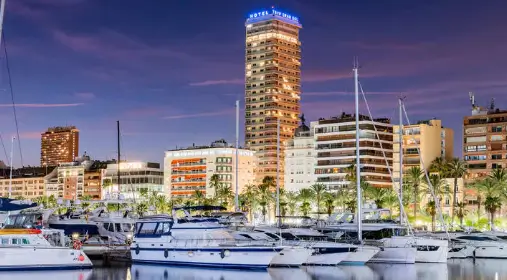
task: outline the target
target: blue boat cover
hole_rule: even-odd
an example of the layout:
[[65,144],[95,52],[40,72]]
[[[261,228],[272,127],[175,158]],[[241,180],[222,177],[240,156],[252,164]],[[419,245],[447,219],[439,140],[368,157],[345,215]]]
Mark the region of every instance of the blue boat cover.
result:
[[23,204],[24,203],[17,204],[19,203],[12,203],[13,201],[17,201],[14,199],[4,198],[0,198],[0,211],[6,211],[4,212],[13,211],[23,210],[29,208],[37,207],[38,205],[37,203]]

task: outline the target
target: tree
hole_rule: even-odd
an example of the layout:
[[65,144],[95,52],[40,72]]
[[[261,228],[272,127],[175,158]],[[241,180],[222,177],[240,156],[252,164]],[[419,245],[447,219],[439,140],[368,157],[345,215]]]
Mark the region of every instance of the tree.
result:
[[287,209],[289,213],[289,215],[295,215],[298,201],[298,193],[296,192],[290,191],[292,192],[285,192],[285,198],[287,205]]
[[377,207],[379,208],[383,208],[386,197],[390,196],[392,192],[394,192],[392,189],[388,188],[382,188],[370,186],[366,189],[365,190],[365,195],[368,199],[373,200]]
[[215,193],[219,187],[222,183],[221,182],[220,176],[217,174],[213,174],[210,178],[209,184],[208,184],[210,189],[211,188],[215,190]]
[[327,192],[323,194],[323,202],[326,209],[326,212],[330,217],[333,212],[334,208],[335,198],[334,194],[330,193],[331,192]]
[[458,201],[457,197],[458,187],[458,178],[462,178],[467,172],[467,164],[463,161],[458,158],[454,158],[449,162],[447,164],[447,168],[448,174],[454,178],[453,197],[453,201],[451,211],[451,224],[454,224],[455,208],[457,205]]
[[458,202],[456,206],[456,216],[460,221],[460,226],[463,227],[463,220],[464,218],[467,214],[466,204],[463,202]]
[[274,191],[276,187],[276,181],[275,177],[271,176],[265,176],[262,181],[262,184],[268,186],[270,190]]
[[263,213],[263,218],[264,222],[266,222],[267,214],[270,208],[270,206],[274,199],[273,194],[271,190],[270,184],[266,183],[263,183],[258,186],[256,194],[257,194],[257,198],[261,207],[262,215]]
[[419,196],[420,189],[422,185],[424,180],[423,175],[424,177],[424,173],[419,166],[414,166],[409,169],[407,173],[407,182],[413,196],[414,207],[413,211],[413,215],[415,220],[417,219],[418,206]]
[[311,188],[315,196],[317,205],[317,219],[321,218],[320,217],[320,208],[323,194],[324,194],[326,190],[326,186],[322,184],[318,183],[313,185],[312,184]]
[[190,199],[191,199],[191,201],[198,205],[203,205],[205,198],[205,196],[204,192],[199,190],[195,190]]
[[246,185],[243,190],[243,192],[240,196],[242,203],[242,205],[243,211],[247,211],[249,215],[249,220],[252,221],[253,219],[253,215],[252,215],[254,210],[258,204],[257,191],[257,186],[253,185]]
[[432,162],[429,169],[431,173],[435,172],[439,172],[437,173],[442,177],[446,177],[447,175],[448,170],[447,169],[447,164],[444,158],[442,157],[438,157]]
[[475,189],[476,189],[477,193],[481,193],[485,198],[484,205],[485,209],[489,214],[489,219],[490,227],[493,231],[494,227],[494,217],[496,212],[501,206],[501,200],[500,196],[504,194],[504,190],[503,190],[501,185],[494,179],[489,176],[473,184]]
[[435,231],[435,227],[436,209],[436,204],[434,200],[428,201],[425,208],[426,213],[431,216],[432,224],[432,231]]

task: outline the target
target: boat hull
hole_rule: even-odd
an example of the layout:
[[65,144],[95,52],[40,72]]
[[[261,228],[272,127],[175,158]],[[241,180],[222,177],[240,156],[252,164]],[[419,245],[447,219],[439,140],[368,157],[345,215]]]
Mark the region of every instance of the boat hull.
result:
[[372,258],[371,258],[370,262],[377,263],[405,264],[414,264],[416,261],[416,255],[417,251],[416,248],[410,247],[384,247]]
[[346,259],[350,252],[340,252],[336,253],[326,253],[328,254],[315,253],[310,256],[303,265],[310,266],[314,266],[318,265],[323,266],[332,266],[337,265]]
[[297,267],[302,265],[311,255],[313,251],[312,249],[300,247],[301,248],[295,247],[291,247],[289,248],[285,248],[275,256],[272,260],[270,264],[271,267]]
[[256,247],[247,247],[243,248],[231,247],[184,248],[147,248],[131,247],[132,263],[142,263],[161,264],[181,266],[211,267],[216,268],[251,269],[267,269],[273,259],[283,248],[274,248],[266,247],[262,248]]
[[0,270],[59,270],[82,269],[87,269],[92,268],[92,264],[88,257],[82,251],[65,248],[43,247],[30,247],[0,247]]
[[371,260],[374,256],[380,252],[380,250],[378,247],[368,246],[359,246],[355,251],[350,253],[341,263],[340,261],[340,265],[363,265],[367,262]]

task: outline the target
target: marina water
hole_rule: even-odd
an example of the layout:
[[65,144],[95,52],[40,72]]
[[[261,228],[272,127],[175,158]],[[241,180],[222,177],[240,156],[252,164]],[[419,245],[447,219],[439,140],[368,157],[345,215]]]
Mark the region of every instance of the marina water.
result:
[[276,280],[280,279],[297,280],[364,279],[402,279],[406,280],[419,279],[427,280],[460,279],[493,279],[498,280],[507,279],[507,268],[505,260],[477,259],[477,260],[466,259],[462,260],[451,260],[446,264],[429,264],[419,263],[408,265],[368,264],[364,266],[305,267],[301,268],[275,268],[264,271],[253,271],[206,269],[187,267],[140,265],[135,264],[131,266],[118,264],[107,267],[98,266],[92,270],[68,271],[0,272],[0,279],[19,280],[49,279],[84,280],[159,280],[174,279],[197,280]]

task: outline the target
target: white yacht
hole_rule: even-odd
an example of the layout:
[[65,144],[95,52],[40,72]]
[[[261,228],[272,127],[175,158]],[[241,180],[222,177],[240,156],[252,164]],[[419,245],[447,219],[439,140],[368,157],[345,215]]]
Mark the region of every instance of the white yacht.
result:
[[185,228],[173,229],[174,221],[170,215],[159,215],[139,219],[136,223],[136,227],[131,249],[132,262],[137,263],[149,263],[173,265],[183,265],[203,267],[233,268],[246,269],[266,269],[270,264],[272,259],[284,249],[276,245],[262,245],[237,242],[227,231],[220,228],[209,228],[207,224],[202,225],[201,229],[197,229],[200,223],[189,223],[193,226],[187,230]]
[[3,256],[0,261],[0,270],[47,270],[56,269],[83,269],[92,267],[92,263],[84,252],[78,249],[72,249],[65,247],[53,246],[44,236],[42,230],[36,229],[2,229],[0,232],[0,255]]
[[[408,264],[418,262],[441,263],[446,263],[448,255],[448,241],[434,238],[418,237],[407,235],[407,228],[390,220],[382,219],[383,216],[390,216],[390,211],[387,209],[373,209],[363,208],[364,217],[362,230],[365,243],[381,247],[381,251],[372,258],[370,262],[395,263],[404,263]],[[319,230],[330,235],[331,237],[345,239],[349,238],[354,239],[357,234],[357,226],[354,222],[354,213],[342,213],[331,216],[327,225]]]
[[328,237],[315,230],[307,228],[294,228],[282,229],[271,227],[256,227],[253,231],[261,232],[276,240],[280,240],[281,235],[282,244],[287,245],[311,248],[313,252],[304,263],[306,265],[327,265],[350,264],[364,264],[372,258],[381,249],[371,246],[359,246],[350,244],[327,241]]
[[273,245],[279,244],[283,249],[280,253],[273,258],[270,264],[270,267],[298,267],[305,263],[312,254],[314,249],[303,246],[295,246],[288,244],[282,244],[284,243],[279,241],[281,240],[278,235],[269,233],[252,231],[230,231],[231,235],[237,240],[242,241],[248,241],[257,242],[260,244],[266,244],[266,242],[270,243]]

